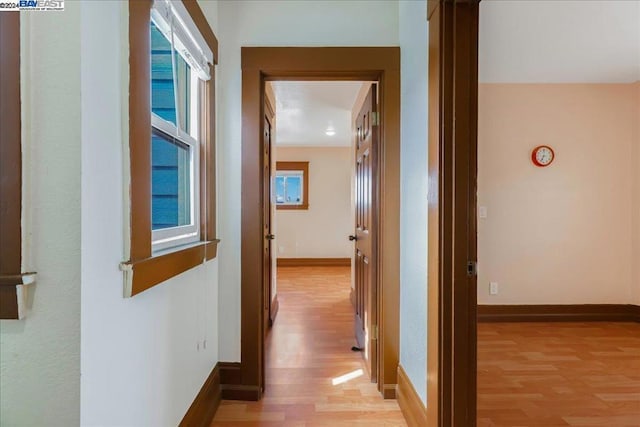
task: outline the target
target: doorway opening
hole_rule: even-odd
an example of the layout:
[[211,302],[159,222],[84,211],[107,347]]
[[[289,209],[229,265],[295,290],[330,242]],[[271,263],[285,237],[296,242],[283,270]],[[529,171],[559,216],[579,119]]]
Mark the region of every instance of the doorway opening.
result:
[[[376,191],[369,201],[372,207],[371,233],[378,235],[370,260],[376,259],[375,267],[367,271],[374,290],[369,296],[368,313],[375,313],[376,318],[366,317],[366,338],[376,342],[369,348],[378,357],[372,368],[379,392],[386,398],[395,398],[396,379],[398,362],[399,308],[399,247],[396,237],[399,231],[399,130],[400,126],[399,47],[379,48],[242,48],[242,175],[243,179],[242,216],[241,362],[233,377],[235,395],[245,400],[259,400],[265,390],[265,343],[270,323],[274,322],[278,306],[270,285],[273,269],[271,242],[277,238],[271,231],[271,153],[267,151],[270,126],[278,121],[270,123],[266,89],[268,82],[289,81],[374,81],[378,89],[376,110],[367,115],[365,126],[378,125],[379,145],[375,154],[370,150],[368,158],[375,173],[367,182],[371,191]],[[289,188],[294,195],[291,202],[304,206],[303,196],[297,201],[299,193],[304,193],[304,184],[300,177],[304,169],[301,165],[295,165],[283,176],[282,183],[289,181]],[[363,140],[367,137],[362,130]]]
[[[279,311],[283,313],[274,334],[266,330],[266,387],[276,379],[268,377],[283,367],[330,366],[321,362],[328,357],[346,361],[356,361],[353,371],[368,376],[374,383],[377,378],[377,338],[373,329],[377,325],[374,282],[375,256],[375,205],[377,182],[374,161],[379,142],[379,124],[370,118],[377,110],[377,82],[347,81],[268,81],[265,85],[265,145],[265,166],[270,165],[270,173],[265,175],[265,183],[269,185],[270,211],[265,213],[266,223],[265,259],[269,309],[265,314],[272,326]],[[342,376],[338,372],[346,367],[333,366],[335,376]]]

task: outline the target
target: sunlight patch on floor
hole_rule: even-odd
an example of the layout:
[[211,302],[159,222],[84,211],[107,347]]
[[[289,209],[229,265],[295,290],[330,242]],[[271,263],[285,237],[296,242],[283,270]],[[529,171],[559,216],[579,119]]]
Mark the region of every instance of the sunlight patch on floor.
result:
[[364,375],[364,373],[362,369],[358,369],[351,372],[338,377],[332,379],[332,385],[336,386],[337,385],[345,383],[351,380],[359,377],[363,375]]

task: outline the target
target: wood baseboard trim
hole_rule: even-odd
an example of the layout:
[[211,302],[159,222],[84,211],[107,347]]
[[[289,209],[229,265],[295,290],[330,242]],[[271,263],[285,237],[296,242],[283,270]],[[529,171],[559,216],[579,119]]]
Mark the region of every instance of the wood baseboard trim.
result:
[[397,400],[404,417],[409,427],[422,427],[427,425],[427,421],[426,408],[419,395],[416,391],[408,376],[401,365],[398,365],[398,372]]
[[221,385],[226,385],[241,384],[242,373],[241,368],[241,364],[238,362],[219,362],[218,364],[220,372],[220,377]]
[[351,266],[351,258],[277,258],[277,267],[288,267],[311,266]]
[[222,397],[224,400],[245,401],[259,401],[262,396],[261,390],[258,386],[250,385],[227,385],[222,385]]
[[628,304],[586,304],[582,305],[478,305],[478,322],[556,322],[589,321],[636,322],[640,322],[640,306]]
[[395,399],[397,398],[397,394],[396,390],[397,388],[397,384],[384,384],[382,390],[382,395],[384,399]]
[[227,400],[254,401],[258,401],[261,397],[262,393],[259,387],[254,385],[242,385],[242,375],[241,364],[238,362],[219,362],[220,369],[221,391],[222,399]]
[[180,423],[180,427],[209,427],[220,404],[222,397],[221,390],[219,365],[217,363],[211,373],[204,383],[202,387]]

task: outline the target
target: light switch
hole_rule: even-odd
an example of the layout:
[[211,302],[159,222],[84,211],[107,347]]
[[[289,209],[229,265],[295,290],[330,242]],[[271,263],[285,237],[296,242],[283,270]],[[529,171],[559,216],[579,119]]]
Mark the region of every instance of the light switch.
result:
[[479,218],[487,218],[487,207],[485,206],[480,206],[478,212]]

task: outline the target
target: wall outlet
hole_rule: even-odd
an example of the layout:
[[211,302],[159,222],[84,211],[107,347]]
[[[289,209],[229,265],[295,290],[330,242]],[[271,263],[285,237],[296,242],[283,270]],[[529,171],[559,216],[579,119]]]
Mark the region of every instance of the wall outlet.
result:
[[490,295],[497,295],[499,292],[499,286],[497,282],[490,282]]
[[485,206],[480,206],[478,210],[478,214],[479,218],[483,219],[487,218],[487,207]]

